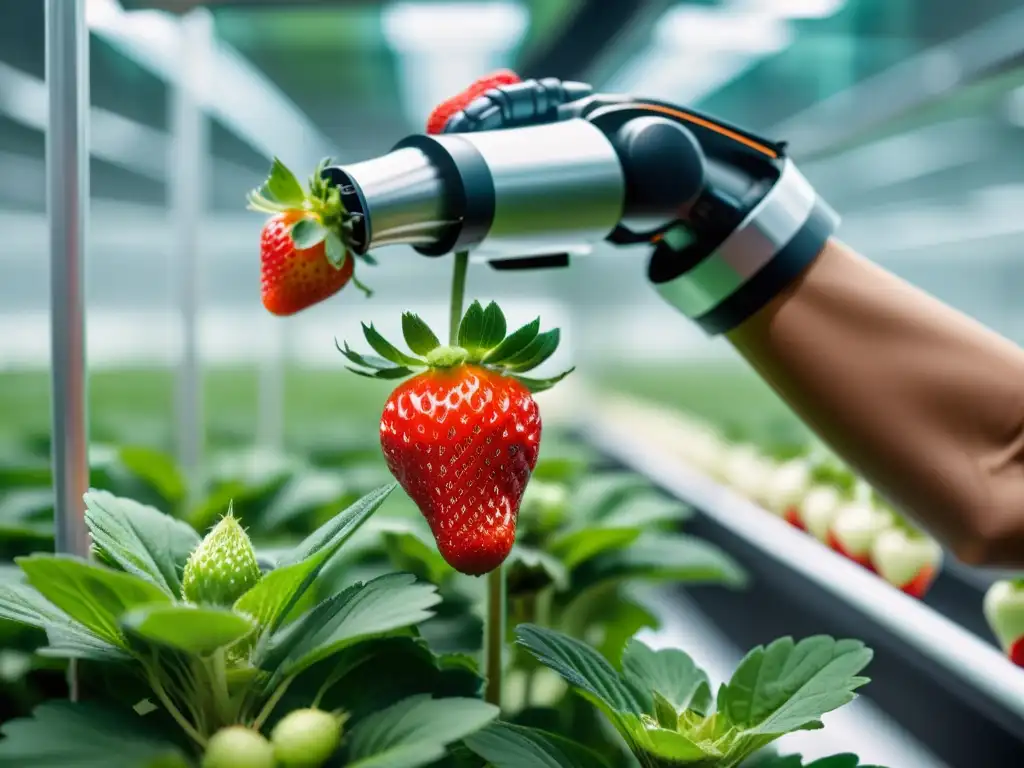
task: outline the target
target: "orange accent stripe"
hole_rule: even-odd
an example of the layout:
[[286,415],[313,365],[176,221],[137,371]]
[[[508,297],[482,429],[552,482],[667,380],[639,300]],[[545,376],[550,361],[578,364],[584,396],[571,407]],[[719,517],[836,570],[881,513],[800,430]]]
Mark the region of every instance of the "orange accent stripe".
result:
[[640,103],[636,105],[651,111],[667,114],[709,129],[773,158],[777,158],[778,154],[770,148],[712,122],[688,113],[658,105]]

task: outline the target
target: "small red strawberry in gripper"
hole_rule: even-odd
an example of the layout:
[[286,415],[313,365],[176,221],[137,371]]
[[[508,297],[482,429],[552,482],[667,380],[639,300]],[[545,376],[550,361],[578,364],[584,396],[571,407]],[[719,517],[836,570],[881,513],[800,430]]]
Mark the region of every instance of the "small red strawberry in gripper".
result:
[[521,82],[520,76],[509,70],[503,69],[479,78],[462,92],[442,102],[434,108],[428,119],[426,133],[431,134],[438,134],[443,132],[444,128],[451,117],[466,108],[475,100],[493,88],[505,85],[509,85]]
[[412,355],[399,351],[371,326],[362,326],[367,341],[380,357],[362,356],[345,345],[339,348],[360,375],[391,380],[412,376],[393,391],[386,403],[380,424],[381,445],[389,469],[423,514],[444,559],[455,569],[468,575],[482,575],[500,566],[514,545],[519,507],[537,460],[541,436],[541,417],[532,393],[548,389],[572,371],[548,379],[530,379],[519,375],[541,365],[556,351],[560,335],[557,329],[539,333],[539,318],[506,336],[506,319],[494,302],[484,308],[476,301],[467,310],[459,326],[457,344],[445,346],[416,314],[403,314],[403,334]]
[[[322,179],[321,173],[328,161],[321,163],[312,176],[307,191],[290,171],[275,157],[268,179],[248,196],[249,209],[271,215],[262,228],[260,245],[262,298],[265,309],[278,316],[291,315],[333,296],[351,281],[368,295],[370,291],[354,277],[355,258],[347,243],[352,225],[340,199],[340,191]],[[361,257],[368,263],[374,263],[372,257]]]

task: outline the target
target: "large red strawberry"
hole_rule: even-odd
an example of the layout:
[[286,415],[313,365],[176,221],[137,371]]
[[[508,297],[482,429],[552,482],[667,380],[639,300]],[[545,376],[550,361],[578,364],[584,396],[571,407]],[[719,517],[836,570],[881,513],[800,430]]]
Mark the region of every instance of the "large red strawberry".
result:
[[411,376],[388,397],[380,424],[381,445],[390,471],[424,515],[444,559],[454,568],[469,575],[483,575],[501,564],[513,546],[520,503],[537,460],[541,435],[541,418],[532,393],[547,389],[569,373],[543,380],[520,376],[545,362],[558,347],[559,330],[539,333],[539,318],[506,336],[506,319],[498,306],[492,302],[485,308],[475,301],[460,322],[457,345],[441,345],[433,331],[415,314],[403,314],[403,333],[412,355],[398,350],[371,326],[363,326],[364,336],[380,357],[362,356],[345,345],[340,349],[360,375],[392,380]]
[[492,89],[504,85],[509,85],[521,82],[520,77],[515,73],[506,69],[502,69],[477,79],[462,92],[440,103],[431,113],[427,122],[427,134],[438,134],[443,132],[444,128],[451,117],[466,108],[476,99]]
[[[250,210],[272,214],[263,227],[260,242],[262,298],[265,309],[276,315],[291,315],[333,296],[351,280],[365,292],[370,293],[354,276],[355,261],[347,240],[351,225],[337,189],[326,183],[320,175],[326,161],[319,166],[311,178],[308,189],[303,189],[293,173],[275,158],[269,177],[260,188],[251,192],[248,198]],[[363,257],[370,264],[373,258]]]

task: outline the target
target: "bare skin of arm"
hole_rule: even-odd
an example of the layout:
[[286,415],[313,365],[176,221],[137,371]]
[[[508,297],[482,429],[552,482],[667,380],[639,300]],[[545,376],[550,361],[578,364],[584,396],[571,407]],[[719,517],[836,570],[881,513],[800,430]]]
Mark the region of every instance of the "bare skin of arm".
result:
[[818,259],[792,287],[728,336],[731,342],[793,410],[878,490],[947,545],[961,561],[980,565],[1024,567],[1024,350],[833,240],[828,243]]

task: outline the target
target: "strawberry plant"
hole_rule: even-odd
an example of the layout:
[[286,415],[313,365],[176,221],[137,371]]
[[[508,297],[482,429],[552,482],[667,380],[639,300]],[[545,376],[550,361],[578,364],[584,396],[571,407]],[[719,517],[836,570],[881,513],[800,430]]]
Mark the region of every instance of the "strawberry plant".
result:
[[750,651],[727,682],[721,685],[715,698],[707,675],[681,649],[654,650],[634,639],[625,646],[618,669],[588,645],[549,629],[526,624],[517,627],[518,642],[602,712],[644,768],[685,765],[724,768],[740,765],[756,752],[789,732],[822,728],[821,717],[854,699],[854,691],[869,681],[859,675],[870,661],[873,653],[858,641],[819,636],[797,641],[786,637]]

